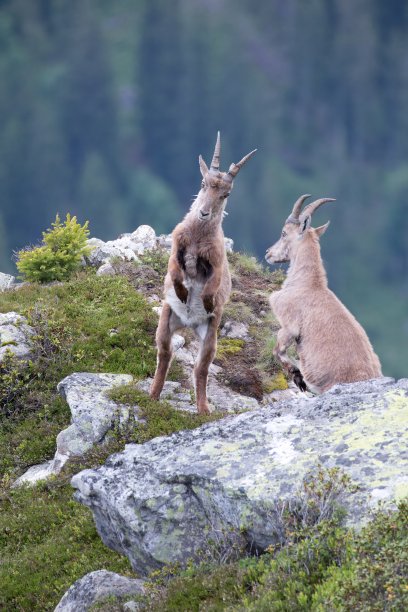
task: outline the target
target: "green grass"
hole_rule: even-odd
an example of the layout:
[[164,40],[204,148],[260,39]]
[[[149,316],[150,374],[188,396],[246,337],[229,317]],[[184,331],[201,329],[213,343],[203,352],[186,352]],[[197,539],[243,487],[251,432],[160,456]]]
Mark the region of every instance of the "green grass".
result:
[[102,568],[124,574],[131,574],[131,568],[127,559],[105,547],[96,531],[90,510],[72,500],[72,488],[66,484],[60,484],[56,481],[50,484],[4,492],[0,496],[2,509],[0,515],[0,548],[1,552],[0,575],[0,610],[11,611],[43,612],[54,609],[59,600],[72,583],[86,573]]
[[378,511],[360,534],[340,526],[337,518],[323,521],[306,529],[293,528],[285,545],[258,557],[250,557],[221,566],[205,564],[191,565],[184,570],[177,568],[162,571],[153,576],[149,588],[150,593],[143,603],[142,610],[174,612],[219,612],[223,611],[238,612],[379,612],[387,611],[404,612],[408,609],[408,500],[400,503],[396,512]]
[[55,451],[55,439],[58,432],[69,424],[70,414],[65,402],[57,395],[56,386],[60,380],[71,373],[81,371],[127,373],[139,379],[153,374],[155,365],[154,333],[157,319],[146,300],[132,288],[124,277],[98,277],[91,273],[83,273],[67,283],[43,287],[34,284],[25,286],[17,291],[0,293],[0,312],[14,310],[26,316],[37,332],[33,362],[22,369],[18,363],[12,363],[8,372],[3,371],[0,387],[4,398],[10,390],[10,383],[5,374],[13,374],[16,393],[11,393],[11,400],[2,402],[0,422],[0,477],[7,473],[15,475],[30,465],[49,459]]

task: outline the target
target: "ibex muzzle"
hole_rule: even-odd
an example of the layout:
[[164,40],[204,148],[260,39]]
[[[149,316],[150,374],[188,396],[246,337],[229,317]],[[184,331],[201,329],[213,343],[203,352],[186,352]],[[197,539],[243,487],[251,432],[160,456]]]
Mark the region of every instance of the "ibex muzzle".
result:
[[183,221],[174,228],[171,254],[164,286],[165,300],[156,335],[158,354],[157,368],[150,392],[152,398],[158,399],[162,390],[172,356],[171,337],[176,330],[183,327],[193,328],[200,340],[200,349],[194,372],[197,406],[199,413],[209,413],[206,391],[209,367],[215,355],[217,342],[217,331],[225,304],[229,297],[231,289],[231,281],[225,249],[222,221],[226,202],[233,186],[233,180],[246,162],[256,151],[249,153],[237,164],[232,164],[227,172],[219,171],[221,143],[219,131],[211,164],[209,169],[200,154],[199,163],[202,179],[201,189]]

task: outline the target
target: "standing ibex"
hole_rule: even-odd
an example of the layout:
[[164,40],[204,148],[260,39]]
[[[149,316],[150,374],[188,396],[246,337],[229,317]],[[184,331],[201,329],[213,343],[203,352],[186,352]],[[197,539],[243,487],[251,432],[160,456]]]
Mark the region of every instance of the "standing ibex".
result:
[[156,371],[150,392],[151,398],[158,399],[163,387],[172,356],[171,337],[176,330],[183,327],[193,328],[200,340],[200,349],[194,372],[197,407],[199,413],[209,413],[206,391],[209,367],[215,355],[217,342],[217,331],[225,304],[229,297],[231,289],[231,281],[226,254],[222,226],[225,206],[233,186],[233,180],[246,162],[256,151],[249,153],[238,164],[231,164],[227,173],[219,171],[220,147],[220,136],[219,131],[210,170],[200,155],[199,162],[202,178],[201,189],[183,221],[177,225],[172,234],[172,248],[164,285],[165,299],[156,334],[156,340],[158,352]]
[[[312,214],[324,203],[334,201],[329,198],[320,199],[310,204],[301,213],[303,203],[310,195],[303,195],[296,201],[291,214],[285,222],[280,240],[267,250],[266,259],[269,263],[291,262],[288,273],[281,290],[272,294],[270,300],[271,307],[281,327],[278,333],[275,354],[294,377],[295,382],[302,390],[306,390],[306,386],[315,393],[321,393],[337,383],[345,383],[369,379],[381,376],[381,365],[364,330],[354,317],[328,287],[326,273],[321,259],[319,239],[327,229],[329,223],[317,228],[310,227]],[[292,342],[296,344],[300,363],[288,356],[287,351]]]

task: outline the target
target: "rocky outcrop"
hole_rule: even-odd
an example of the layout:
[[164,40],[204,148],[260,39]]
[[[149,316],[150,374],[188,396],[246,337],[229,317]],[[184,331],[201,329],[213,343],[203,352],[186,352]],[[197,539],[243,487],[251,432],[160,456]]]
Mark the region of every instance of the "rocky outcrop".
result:
[[4,273],[0,272],[0,291],[4,291],[8,289],[12,289],[15,284],[15,277],[11,275]]
[[120,597],[121,598],[128,597],[130,598],[144,593],[144,582],[139,579],[131,579],[106,570],[100,570],[89,573],[75,582],[64,595],[55,609],[55,612],[86,612],[95,604],[104,600],[110,596]]
[[58,434],[56,443],[57,449],[53,459],[42,464],[33,466],[14,482],[14,487],[26,483],[32,484],[54,474],[58,474],[69,458],[73,456],[82,456],[95,444],[102,443],[107,433],[115,421],[124,422],[129,418],[129,407],[118,405],[107,397],[107,392],[115,386],[129,383],[134,379],[129,375],[111,374],[75,373],[62,380],[58,386],[58,390],[68,403],[71,412],[72,422],[70,426]]
[[385,378],[347,385],[338,385],[322,396],[311,398],[302,397],[277,403],[260,410],[227,418],[192,431],[180,432],[166,438],[158,438],[142,445],[128,445],[124,452],[114,455],[100,469],[83,471],[72,478],[76,499],[91,508],[99,532],[105,544],[128,557],[134,569],[143,575],[167,562],[183,561],[195,556],[212,541],[222,541],[222,534],[238,533],[253,548],[262,549],[274,542],[277,527],[275,509],[277,500],[291,500],[295,495],[305,474],[320,464],[324,467],[339,466],[359,486],[348,502],[349,523],[360,525],[368,507],[406,495],[408,491],[408,379],[396,381]]
[[15,312],[9,312],[4,314],[0,313],[0,363],[3,359],[7,351],[11,351],[16,357],[23,359],[29,359],[31,351],[31,344],[30,339],[34,333],[33,328],[27,324],[26,318]]

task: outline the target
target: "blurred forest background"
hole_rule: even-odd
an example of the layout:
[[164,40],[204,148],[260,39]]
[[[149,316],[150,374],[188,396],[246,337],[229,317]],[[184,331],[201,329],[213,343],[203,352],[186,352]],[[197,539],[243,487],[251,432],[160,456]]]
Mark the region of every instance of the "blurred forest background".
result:
[[217,129],[222,133],[222,169],[256,147],[259,152],[238,177],[225,224],[226,234],[234,239],[236,248],[264,257],[265,249],[277,239],[283,222],[294,200],[302,193],[336,197],[338,202],[323,208],[315,222],[333,222],[321,243],[331,286],[365,326],[383,362],[385,374],[408,375],[408,2],[397,0],[116,0],[0,0],[0,271],[13,271],[12,251],[38,241],[57,213],[76,213],[81,223],[89,218],[91,235],[107,240],[147,222],[159,232],[169,232],[187,209],[200,184],[198,153],[210,161]]

